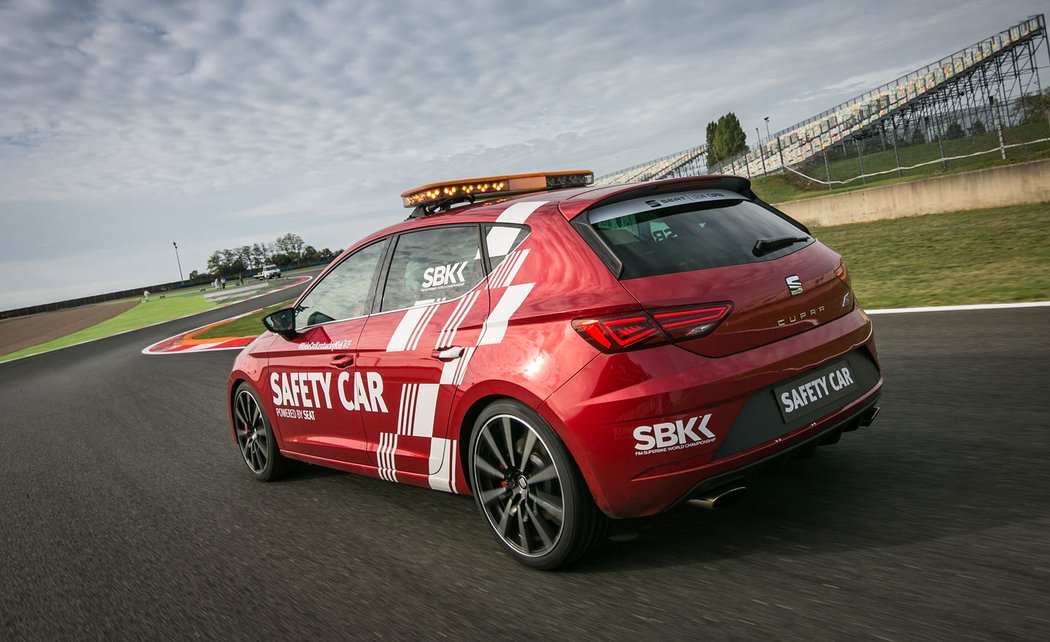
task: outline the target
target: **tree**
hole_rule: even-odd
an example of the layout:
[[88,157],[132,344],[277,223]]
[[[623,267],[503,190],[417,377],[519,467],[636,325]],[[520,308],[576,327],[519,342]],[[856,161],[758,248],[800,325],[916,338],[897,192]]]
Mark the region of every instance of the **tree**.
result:
[[707,162],[709,166],[712,166],[719,162],[721,159],[714,157],[715,153],[714,148],[715,135],[717,130],[717,123],[713,121],[707,124],[706,129],[706,140]]
[[954,121],[948,125],[945,136],[948,139],[957,139],[965,137],[965,132],[962,126],[956,121]]
[[742,128],[738,119],[733,112],[729,112],[714,122],[708,123],[706,130],[708,142],[707,160],[709,167],[730,159],[747,150],[746,135]]
[[278,252],[290,255],[297,259],[301,258],[305,243],[301,237],[292,233],[288,233],[276,239],[274,244]]
[[971,129],[971,135],[975,136],[983,134],[987,131],[985,126],[982,120],[978,119],[973,122]]
[[1025,117],[1025,123],[1047,123],[1047,114],[1050,109],[1050,89],[1048,89],[1041,94],[1034,94],[1024,95],[1017,99],[1015,106],[1015,111],[1021,111]]
[[202,275],[200,275],[197,270],[194,270],[190,272],[189,277],[190,280],[193,280]]

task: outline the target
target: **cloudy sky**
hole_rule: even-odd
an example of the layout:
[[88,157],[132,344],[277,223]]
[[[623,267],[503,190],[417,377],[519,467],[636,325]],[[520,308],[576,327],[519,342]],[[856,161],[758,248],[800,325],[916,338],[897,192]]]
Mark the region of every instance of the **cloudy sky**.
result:
[[561,2],[314,1],[0,0],[0,310],[179,279],[172,241],[178,242],[184,272],[202,270],[212,250],[266,241],[292,231],[314,246],[341,249],[363,235],[404,218],[399,192],[421,184],[460,177],[552,169],[588,168],[600,175],[703,142],[705,123],[732,109],[750,133],[766,114],[778,130],[1048,9],[1044,1],[889,0],[882,2],[697,2],[693,1]]

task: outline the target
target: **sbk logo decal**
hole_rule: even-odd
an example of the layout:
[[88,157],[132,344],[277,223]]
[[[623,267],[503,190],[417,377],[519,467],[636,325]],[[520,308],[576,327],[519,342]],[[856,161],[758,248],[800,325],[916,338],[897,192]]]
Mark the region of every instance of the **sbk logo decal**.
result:
[[469,262],[458,263],[450,264],[427,268],[424,273],[424,279],[422,285],[423,289],[428,289],[442,287],[450,287],[463,284],[465,280],[463,272]]
[[707,414],[700,417],[695,416],[686,420],[678,419],[673,422],[665,422],[657,423],[651,426],[640,426],[635,428],[633,432],[636,455],[647,455],[682,449],[714,442],[716,437],[707,427],[712,414]]

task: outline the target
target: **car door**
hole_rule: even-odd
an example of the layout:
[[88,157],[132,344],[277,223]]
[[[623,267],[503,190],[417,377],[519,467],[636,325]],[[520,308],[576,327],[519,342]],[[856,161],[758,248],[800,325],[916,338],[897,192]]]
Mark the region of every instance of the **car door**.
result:
[[366,431],[376,450],[380,476],[385,479],[445,490],[455,490],[456,443],[448,438],[447,424],[453,399],[489,310],[488,292],[482,285],[486,272],[481,249],[481,230],[479,224],[441,226],[402,233],[395,239],[389,264],[377,294],[376,309],[365,325],[358,346],[358,367],[380,375],[391,413],[365,415]]
[[310,289],[296,307],[296,334],[292,339],[277,335],[269,349],[266,379],[273,404],[277,429],[286,450],[310,457],[368,466],[376,465],[364,431],[361,414],[365,412],[387,412],[382,383],[374,373],[363,372],[356,367],[357,341],[365,324],[375,293],[379,269],[389,241],[384,239],[357,250],[343,260]]

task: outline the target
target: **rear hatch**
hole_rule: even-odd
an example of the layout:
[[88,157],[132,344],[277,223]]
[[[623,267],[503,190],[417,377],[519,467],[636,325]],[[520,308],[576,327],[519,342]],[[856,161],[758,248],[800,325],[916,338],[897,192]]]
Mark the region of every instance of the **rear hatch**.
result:
[[699,189],[639,198],[593,208],[575,219],[573,224],[618,275],[623,286],[666,329],[676,317],[675,309],[685,310],[680,318],[691,319],[693,311],[729,307],[712,331],[704,329],[678,338],[678,346],[708,357],[725,356],[792,336],[847,314],[854,306],[841,256],[814,240],[803,226],[774,210],[728,190]]

